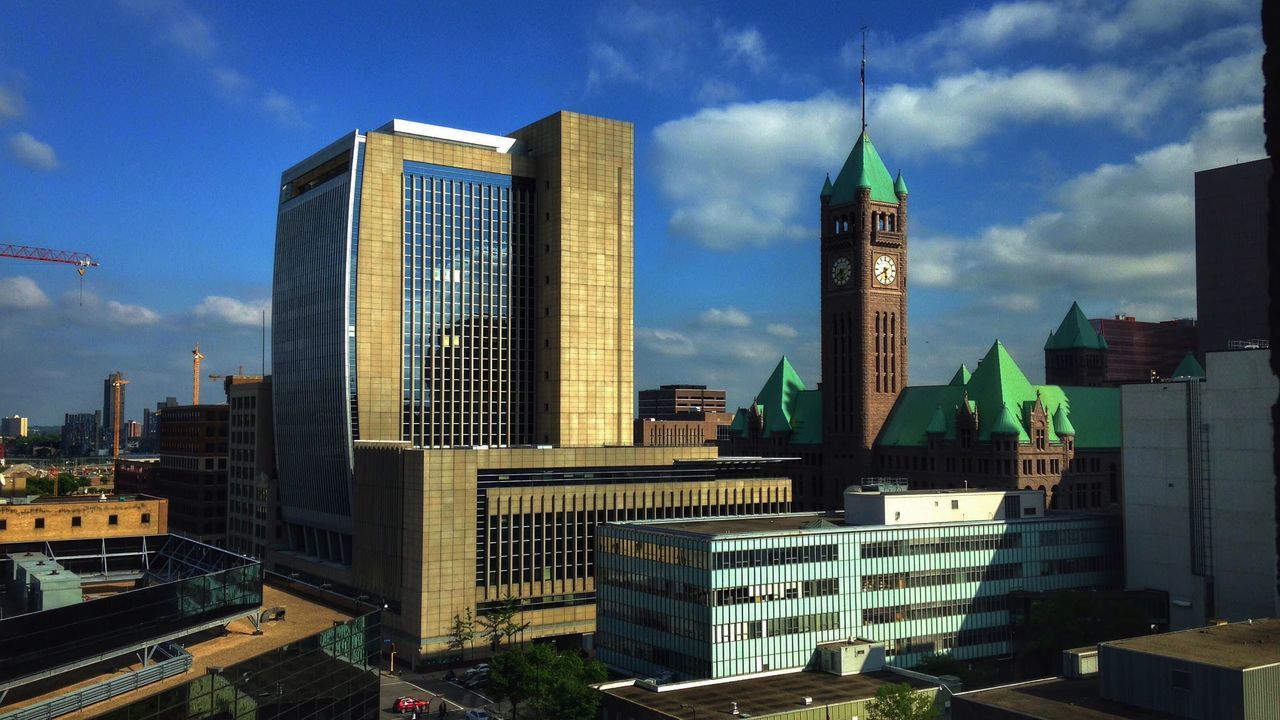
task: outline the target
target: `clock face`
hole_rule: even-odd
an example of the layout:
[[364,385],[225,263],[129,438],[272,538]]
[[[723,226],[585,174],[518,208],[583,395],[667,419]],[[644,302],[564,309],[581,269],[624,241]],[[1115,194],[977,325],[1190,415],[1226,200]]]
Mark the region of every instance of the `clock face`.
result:
[[893,284],[896,278],[896,263],[892,257],[885,255],[881,255],[876,260],[873,267],[874,276],[881,285],[889,285]]
[[852,274],[852,267],[848,258],[840,257],[835,260],[831,267],[832,280],[839,286],[845,286],[849,281]]

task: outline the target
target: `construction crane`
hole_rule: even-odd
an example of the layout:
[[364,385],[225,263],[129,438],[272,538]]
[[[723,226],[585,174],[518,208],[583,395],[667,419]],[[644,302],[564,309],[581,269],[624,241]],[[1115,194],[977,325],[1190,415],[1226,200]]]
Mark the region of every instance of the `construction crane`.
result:
[[206,377],[211,380],[223,380],[230,377],[239,377],[244,375],[243,370],[244,365],[240,365],[238,370],[236,374],[228,375],[210,374]]
[[88,267],[99,267],[99,263],[86,253],[8,244],[0,244],[0,257],[9,257],[21,259],[60,263],[74,265],[80,278],[80,302],[83,303],[83,278]]
[[200,365],[204,357],[200,352],[198,343],[197,342],[192,352],[193,360],[193,405],[199,405],[200,395],[199,377],[200,371]]
[[113,410],[112,424],[113,426],[113,459],[119,458],[119,447],[121,423],[122,403],[122,387],[129,382],[122,377],[118,371],[111,378]]

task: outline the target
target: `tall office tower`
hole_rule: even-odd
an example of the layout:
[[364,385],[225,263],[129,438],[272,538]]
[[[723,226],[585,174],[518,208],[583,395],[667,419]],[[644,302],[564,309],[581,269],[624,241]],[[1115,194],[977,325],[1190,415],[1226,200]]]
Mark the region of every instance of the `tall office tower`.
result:
[[127,385],[123,384],[119,385],[120,401],[120,416],[116,417],[114,413],[114,397],[113,382],[124,378],[118,371],[108,376],[104,381],[104,395],[101,430],[106,447],[110,448],[113,436],[114,428],[118,426],[120,430],[120,438],[124,439],[127,437],[123,419],[126,414],[126,395]]
[[273,393],[281,507],[291,550],[346,565],[351,557],[353,441],[395,440],[421,447],[546,444],[565,446],[630,445],[632,438],[632,129],[631,124],[561,111],[504,137],[397,120],[369,132],[354,131],[281,174],[273,294]]
[[95,453],[100,446],[102,424],[100,411],[85,413],[68,413],[64,415],[64,424],[62,430],[62,449],[64,456],[70,457]]
[[0,437],[17,438],[23,438],[28,436],[28,419],[15,414],[16,415],[10,417],[0,418]]
[[264,560],[268,549],[274,548],[279,539],[276,502],[276,472],[271,398],[272,378],[268,376],[240,376],[227,385],[229,417],[227,520],[227,549]]
[[154,493],[169,500],[170,527],[173,531],[205,543],[221,547],[225,545],[226,531],[229,407],[225,405],[168,406],[160,416],[158,429],[159,467],[154,477]]
[[1207,352],[1246,347],[1257,347],[1269,342],[1268,308],[1267,215],[1269,200],[1267,187],[1272,171],[1271,158],[1196,172],[1195,179],[1196,288],[1200,358]]

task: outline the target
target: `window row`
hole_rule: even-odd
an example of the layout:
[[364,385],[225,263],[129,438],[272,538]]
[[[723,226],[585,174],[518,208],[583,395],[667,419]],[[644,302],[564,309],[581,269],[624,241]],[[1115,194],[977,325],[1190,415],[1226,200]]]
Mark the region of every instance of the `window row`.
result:
[[866,591],[936,586],[974,582],[983,582],[1023,577],[1023,563],[1005,563],[943,570],[929,570],[871,575],[864,575],[861,580],[861,590]]
[[834,544],[812,545],[750,550],[736,550],[713,553],[713,569],[722,569],[800,564],[820,562],[833,562],[839,559],[838,546]]
[[1012,549],[1022,547],[1022,535],[1017,533],[1000,533],[976,536],[942,538],[932,537],[885,541],[865,542],[861,544],[861,557],[865,559],[874,558],[938,554],[942,553]]

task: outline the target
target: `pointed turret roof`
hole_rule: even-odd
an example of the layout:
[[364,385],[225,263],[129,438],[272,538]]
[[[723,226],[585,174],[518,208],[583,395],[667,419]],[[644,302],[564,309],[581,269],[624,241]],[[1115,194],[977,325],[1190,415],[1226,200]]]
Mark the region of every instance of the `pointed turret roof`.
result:
[[938,405],[925,430],[926,434],[946,434],[948,426],[946,414],[944,413],[941,405]]
[[893,183],[894,191],[896,195],[908,195],[907,185],[900,169]]
[[1093,328],[1077,303],[1073,304],[1056,331],[1050,335],[1044,347],[1045,350],[1054,350],[1084,348],[1089,349],[1108,349],[1105,341]]
[[896,204],[898,199],[894,191],[894,182],[864,129],[846,160],[833,186],[832,203],[836,205],[852,202],[857,199],[857,190],[862,187],[870,188],[872,200]]
[[964,386],[969,382],[971,375],[966,365],[962,364],[949,383],[950,386]]
[[827,198],[833,194],[833,186],[830,179],[829,173],[827,173],[820,195],[820,197]]
[[1021,436],[1025,435],[1024,430],[1016,415],[1009,407],[1007,403],[1003,403],[1000,412],[995,422],[990,429],[989,432],[993,434],[1000,434]]
[[757,396],[756,401],[762,407],[765,421],[764,430],[766,435],[775,432],[789,432],[792,428],[791,420],[799,393],[805,389],[805,384],[784,355]]
[[1052,421],[1054,430],[1059,436],[1066,435],[1075,435],[1076,432],[1069,419],[1067,409],[1065,404],[1059,404],[1053,416]]
[[1175,379],[1180,378],[1205,378],[1206,374],[1204,369],[1192,353],[1187,353],[1173,372],[1171,377]]

